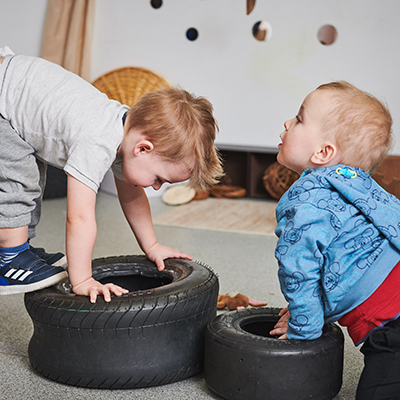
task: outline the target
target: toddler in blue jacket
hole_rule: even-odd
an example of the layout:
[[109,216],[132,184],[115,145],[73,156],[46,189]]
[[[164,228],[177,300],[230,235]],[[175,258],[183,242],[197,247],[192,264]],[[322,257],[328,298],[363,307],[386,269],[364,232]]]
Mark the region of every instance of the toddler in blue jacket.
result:
[[378,165],[390,148],[392,140],[392,119],[386,106],[373,96],[345,82],[333,82],[319,87],[305,98],[296,117],[285,122],[279,146],[278,162],[299,173],[300,177],[282,197],[276,211],[278,224],[276,230],[278,241],[275,254],[278,261],[280,286],[289,306],[280,312],[281,318],[270,333],[284,339],[298,339],[309,340],[319,338],[325,323],[337,321],[348,329],[348,333],[356,345],[364,343],[361,350],[365,357],[365,365],[356,394],[358,400],[398,398],[400,391],[400,363],[400,293],[398,289],[400,278],[400,201],[380,187],[369,175]]

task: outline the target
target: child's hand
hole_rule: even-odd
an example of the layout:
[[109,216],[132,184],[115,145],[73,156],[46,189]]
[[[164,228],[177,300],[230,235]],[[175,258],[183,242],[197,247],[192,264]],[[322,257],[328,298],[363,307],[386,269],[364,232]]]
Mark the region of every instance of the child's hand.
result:
[[281,317],[277,323],[274,327],[274,328],[270,333],[271,336],[280,335],[278,339],[287,339],[287,335],[286,334],[288,326],[287,322],[290,317],[289,309],[286,307],[279,312],[279,316]]
[[90,278],[73,287],[74,294],[89,296],[91,303],[95,303],[98,295],[103,295],[106,302],[111,302],[111,292],[118,296],[120,296],[125,293],[128,293],[129,291],[111,283],[108,283],[104,285],[94,279],[95,278],[90,277]]
[[169,258],[179,258],[191,260],[194,259],[190,255],[159,244],[160,243],[155,243],[146,253],[147,257],[152,261],[156,263],[158,270],[161,271],[165,268],[164,261],[162,260]]

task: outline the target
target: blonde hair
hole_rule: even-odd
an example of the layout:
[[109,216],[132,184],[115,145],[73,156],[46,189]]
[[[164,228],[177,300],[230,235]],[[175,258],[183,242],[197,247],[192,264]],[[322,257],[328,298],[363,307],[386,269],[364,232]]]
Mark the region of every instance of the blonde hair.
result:
[[218,127],[213,115],[213,107],[209,101],[201,97],[195,97],[186,91],[178,88],[168,88],[146,94],[128,111],[128,131],[134,128],[140,131],[154,145],[155,153],[165,160],[172,162],[185,162],[189,165],[194,160],[194,166],[191,171],[190,186],[200,190],[206,190],[217,183],[223,175],[220,157],[214,143]]
[[343,157],[342,163],[355,167],[361,168],[368,172],[372,173],[389,151],[392,143],[392,118],[386,105],[370,94],[359,89],[347,82],[342,81],[320,85],[316,90],[330,90],[334,95],[334,103],[332,108],[325,119],[324,131],[329,134],[333,134],[337,145]]

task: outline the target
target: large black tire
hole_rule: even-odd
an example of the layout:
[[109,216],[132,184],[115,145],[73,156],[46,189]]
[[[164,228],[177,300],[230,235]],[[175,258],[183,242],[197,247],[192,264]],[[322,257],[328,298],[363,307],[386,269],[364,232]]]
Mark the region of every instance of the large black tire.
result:
[[332,399],[340,390],[342,382],[344,339],[341,329],[336,324],[325,324],[322,337],[315,340],[306,341],[298,340],[281,340],[270,336],[269,333],[278,320],[279,308],[263,308],[261,309],[250,309],[231,312],[216,317],[207,327],[205,346],[205,380],[210,388],[225,399],[234,400],[298,400],[310,399],[325,400]]
[[182,380],[201,371],[204,357],[204,338],[206,326],[216,316],[216,306],[219,286],[217,277],[208,267],[192,261],[173,259],[165,260],[166,269],[161,272],[145,256],[123,256],[93,260],[93,277],[104,283],[113,282],[131,290],[128,294],[118,297],[114,296],[109,304],[100,297],[94,305],[87,297],[74,295],[71,291],[70,282],[66,279],[55,286],[25,295],[25,305],[35,327],[28,349],[30,362],[37,371],[46,377],[59,382],[84,387],[109,389],[147,387],[165,384]]

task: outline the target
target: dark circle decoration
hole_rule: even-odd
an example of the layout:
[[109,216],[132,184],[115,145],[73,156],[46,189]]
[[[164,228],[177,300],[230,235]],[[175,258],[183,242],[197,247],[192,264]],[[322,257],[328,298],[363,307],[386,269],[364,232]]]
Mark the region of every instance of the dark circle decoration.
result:
[[155,9],[159,9],[163,4],[163,0],[151,0],[150,2],[151,6]]
[[192,27],[186,31],[186,35],[187,39],[191,41],[195,41],[198,38],[199,34],[197,29]]

